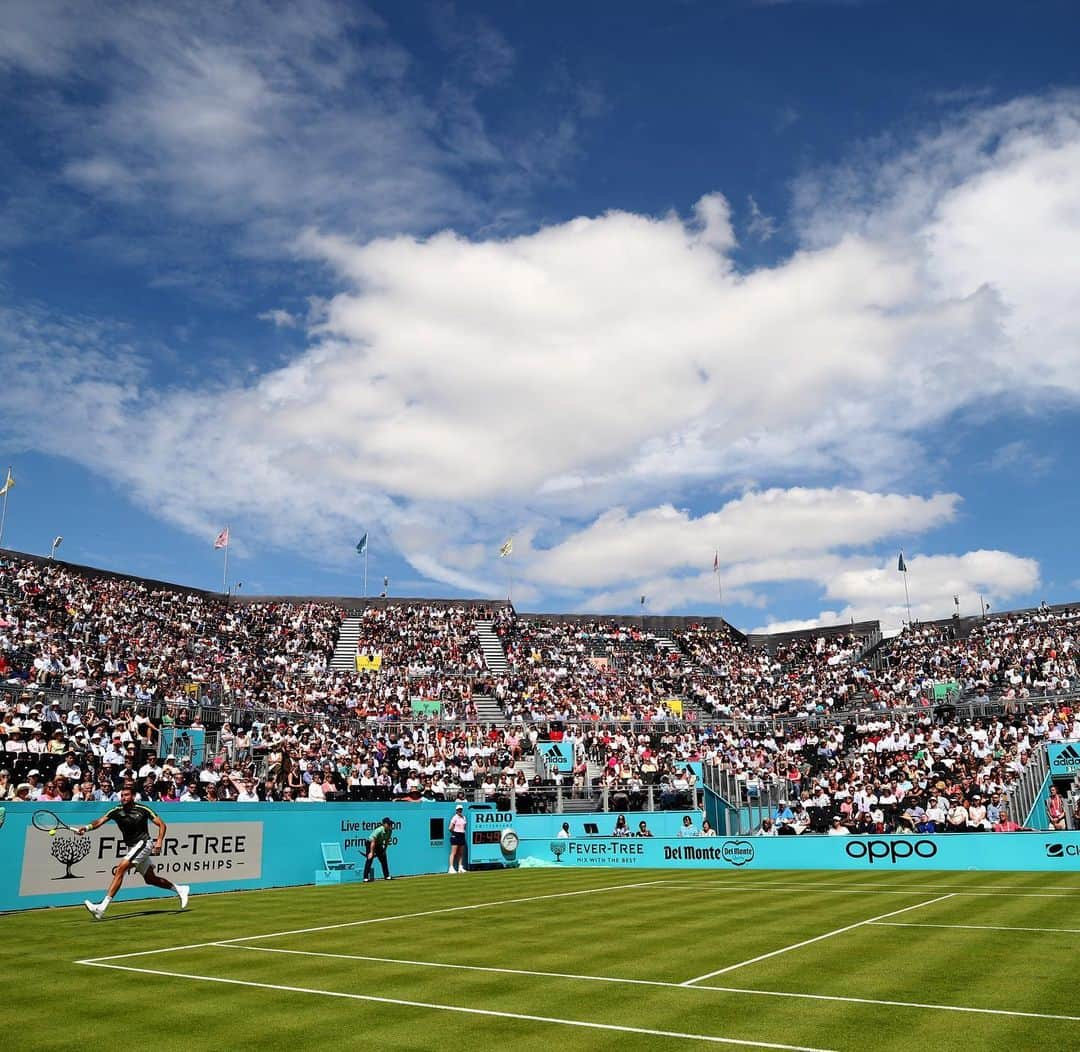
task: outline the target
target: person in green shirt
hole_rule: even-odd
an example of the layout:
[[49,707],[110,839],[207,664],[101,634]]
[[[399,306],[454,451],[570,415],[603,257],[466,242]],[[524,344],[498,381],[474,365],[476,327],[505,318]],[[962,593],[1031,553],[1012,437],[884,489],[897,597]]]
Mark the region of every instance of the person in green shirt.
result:
[[393,823],[389,817],[385,817],[368,839],[368,848],[363,877],[364,882],[374,882],[374,861],[378,859],[382,869],[384,879],[391,880],[387,859],[387,850],[393,835]]

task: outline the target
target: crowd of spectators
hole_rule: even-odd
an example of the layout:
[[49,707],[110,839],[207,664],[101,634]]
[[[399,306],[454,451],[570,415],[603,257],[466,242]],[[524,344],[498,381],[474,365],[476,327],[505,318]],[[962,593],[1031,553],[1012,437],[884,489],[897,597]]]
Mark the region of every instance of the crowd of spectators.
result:
[[955,682],[962,692],[1002,698],[1009,702],[1074,691],[1080,683],[1077,662],[1077,635],[1080,630],[1080,609],[1050,610],[1044,606],[1037,610],[996,616],[978,621],[967,635],[959,635],[952,625],[913,626],[889,643],[888,652],[892,682],[875,685],[877,696],[887,701],[900,697],[912,698],[921,683],[946,680]]
[[[701,767],[717,767],[735,781],[740,799],[787,801],[770,822],[777,831],[918,831],[989,827],[1039,742],[1080,737],[1080,717],[1066,697],[1077,681],[1075,636],[1080,612],[1045,609],[984,620],[964,635],[952,624],[914,627],[880,646],[871,664],[863,636],[800,637],[771,649],[754,647],[724,628],[690,626],[664,638],[631,621],[518,618],[508,606],[492,611],[455,606],[381,604],[363,611],[357,649],[365,668],[336,671],[330,665],[344,613],[332,604],[239,602],[42,561],[11,559],[0,565],[0,799],[105,799],[128,780],[149,800],[511,799],[522,809],[541,809],[554,790],[583,797],[602,792],[613,807],[681,806],[693,798]],[[170,727],[200,730],[207,699],[218,703],[206,757],[159,756],[159,734]],[[961,720],[950,707],[934,706],[934,687],[945,681],[974,697],[1001,696],[1007,705],[1000,716]],[[566,773],[535,775],[529,762],[540,735],[561,735],[573,760]],[[492,620],[506,652],[507,672],[487,670],[475,625],[480,616]],[[499,706],[500,720],[481,726],[474,701],[489,694]],[[1061,692],[1058,704],[1026,705],[1031,696]],[[416,699],[440,702],[437,714],[414,712]],[[78,699],[59,704],[51,691],[69,691]]]
[[688,662],[683,687],[685,695],[707,713],[727,719],[752,719],[829,714],[854,707],[873,681],[872,669],[857,660],[863,649],[863,639],[854,635],[808,638],[787,642],[775,651],[748,645],[728,630],[702,626],[692,626],[672,633]]
[[54,562],[7,560],[0,564],[0,681],[136,704],[187,704],[193,696],[228,697],[238,707],[285,707],[299,711],[333,706],[343,687],[327,675],[343,612],[331,604],[238,604],[216,597],[104,574],[87,574]]
[[509,719],[538,720],[648,721],[669,720],[682,716],[683,658],[670,644],[665,648],[658,637],[633,625],[606,620],[565,622],[518,618],[505,611],[496,626],[506,653],[508,673],[494,680],[491,690]]
[[329,716],[282,718],[270,723],[257,718],[242,726],[222,725],[208,754],[202,755],[197,744],[183,755],[159,756],[158,736],[164,728],[206,730],[186,709],[168,713],[157,725],[138,708],[125,708],[116,716],[77,704],[66,714],[49,702],[25,695],[0,711],[0,800],[115,800],[122,785],[132,782],[142,800],[171,802],[220,801],[429,800],[480,799],[501,802],[516,797],[520,810],[538,810],[547,806],[535,776],[531,783],[516,763],[534,748],[540,730],[414,724],[374,725]]
[[351,677],[358,689],[354,714],[362,718],[413,719],[412,700],[439,702],[438,719],[447,722],[471,722],[479,718],[473,699],[474,680],[485,672],[485,664],[475,626],[476,620],[486,612],[463,608],[420,604],[369,608],[361,615],[357,651],[364,664],[362,675]]

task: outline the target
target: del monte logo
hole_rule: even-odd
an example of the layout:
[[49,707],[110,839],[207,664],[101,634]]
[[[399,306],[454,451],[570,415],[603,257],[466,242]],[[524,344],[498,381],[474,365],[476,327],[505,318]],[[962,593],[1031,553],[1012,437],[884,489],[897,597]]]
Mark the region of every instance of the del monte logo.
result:
[[753,860],[755,853],[753,845],[748,841],[742,840],[726,841],[722,847],[722,857],[725,862],[738,867],[745,865]]

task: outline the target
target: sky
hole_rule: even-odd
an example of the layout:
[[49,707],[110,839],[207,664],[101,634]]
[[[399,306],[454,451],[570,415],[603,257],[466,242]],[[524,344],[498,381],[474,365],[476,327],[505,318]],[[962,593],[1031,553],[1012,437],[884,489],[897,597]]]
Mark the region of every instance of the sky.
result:
[[[876,618],[895,631],[910,616],[926,619],[1080,598],[1075,542],[1080,479],[1080,93],[1075,2],[724,0],[713,2],[249,2],[8,0],[0,11],[0,467],[13,466],[2,544],[64,559],[239,594],[365,594],[411,596],[512,598],[520,611],[722,615],[742,630],[780,630]],[[213,540],[230,526],[228,576]]]

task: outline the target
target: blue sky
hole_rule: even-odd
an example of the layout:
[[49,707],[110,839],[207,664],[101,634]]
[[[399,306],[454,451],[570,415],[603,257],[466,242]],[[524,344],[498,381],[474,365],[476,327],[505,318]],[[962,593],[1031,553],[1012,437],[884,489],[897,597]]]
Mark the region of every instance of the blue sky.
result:
[[0,8],[0,362],[0,464],[15,467],[3,543],[39,553],[60,533],[66,558],[206,587],[221,587],[222,564],[211,543],[225,522],[232,527],[230,579],[246,592],[359,594],[363,567],[352,546],[370,533],[370,585],[398,595],[513,595],[519,609],[631,611],[718,613],[747,629],[878,617],[891,629],[906,616],[895,552],[906,550],[913,612],[925,618],[963,611],[1074,599],[1080,590],[1072,547],[1079,478],[1074,456],[1080,392],[1080,121],[1075,4],[786,2],[608,4],[458,3],[75,3],[14,0]]

